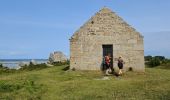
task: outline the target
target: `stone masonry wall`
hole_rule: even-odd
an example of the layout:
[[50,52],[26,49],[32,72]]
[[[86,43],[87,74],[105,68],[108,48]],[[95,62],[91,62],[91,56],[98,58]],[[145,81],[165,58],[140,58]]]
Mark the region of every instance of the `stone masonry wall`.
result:
[[[102,45],[112,44],[113,46],[113,59],[115,59],[119,57],[119,56],[123,56],[122,57],[125,62],[125,67],[123,68],[127,71],[129,67],[131,67],[136,71],[144,71],[144,55],[143,38],[135,29],[131,27],[122,19],[113,12],[107,8],[104,8],[97,13],[86,23],[77,31],[73,35],[70,40],[70,69],[74,68],[80,70],[100,70],[102,63],[103,52]],[[115,60],[113,62],[114,67],[117,67],[117,61]]]

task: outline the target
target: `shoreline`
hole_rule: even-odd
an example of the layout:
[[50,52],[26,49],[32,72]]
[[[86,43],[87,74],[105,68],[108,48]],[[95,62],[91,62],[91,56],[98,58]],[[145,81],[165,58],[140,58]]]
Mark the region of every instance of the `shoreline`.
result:
[[1,64],[5,67],[7,67],[11,69],[16,69],[21,66],[24,65],[26,65],[30,63],[30,62],[34,62],[36,64],[47,63],[48,61],[48,59],[0,59],[0,64]]

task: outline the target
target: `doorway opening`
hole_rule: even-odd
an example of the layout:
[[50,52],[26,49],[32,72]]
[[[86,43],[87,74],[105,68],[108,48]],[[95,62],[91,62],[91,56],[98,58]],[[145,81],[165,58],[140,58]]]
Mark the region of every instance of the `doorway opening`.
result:
[[[111,57],[111,68],[113,68],[113,45],[102,45],[102,48],[103,48],[103,60],[104,60],[104,57],[107,56],[109,53]],[[106,68],[103,65],[104,69]],[[103,61],[103,62],[105,62]]]

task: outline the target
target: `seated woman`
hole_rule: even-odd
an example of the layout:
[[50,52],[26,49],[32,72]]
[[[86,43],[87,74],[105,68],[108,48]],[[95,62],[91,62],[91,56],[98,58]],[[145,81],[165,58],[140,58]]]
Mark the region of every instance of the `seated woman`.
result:
[[111,57],[109,53],[106,57],[105,55],[105,61],[106,71],[106,75],[109,75],[109,71],[113,72],[112,71],[111,64]]

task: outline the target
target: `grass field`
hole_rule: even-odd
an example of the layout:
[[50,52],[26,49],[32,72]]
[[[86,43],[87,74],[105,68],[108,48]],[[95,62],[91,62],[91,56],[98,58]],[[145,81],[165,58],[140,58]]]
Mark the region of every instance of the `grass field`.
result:
[[55,67],[52,67],[39,70],[29,71],[23,71],[15,73],[1,74],[0,77],[0,100],[166,100],[170,99],[170,70],[151,68],[146,68],[146,73],[126,72],[122,77],[109,76],[109,80],[102,80],[103,76],[102,72],[79,71],[66,71],[62,70],[65,66],[59,66]]

